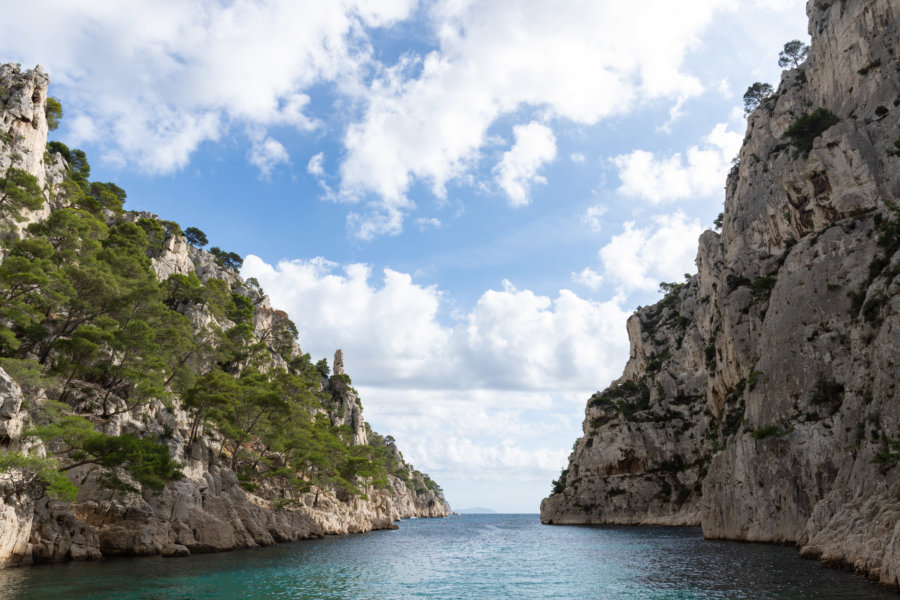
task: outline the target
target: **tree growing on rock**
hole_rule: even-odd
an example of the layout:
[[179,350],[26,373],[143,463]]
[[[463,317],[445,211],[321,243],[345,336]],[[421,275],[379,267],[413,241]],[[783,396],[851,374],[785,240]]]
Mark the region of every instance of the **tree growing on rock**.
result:
[[743,96],[745,112],[745,115],[749,115],[753,110],[770,99],[774,91],[773,87],[769,83],[754,82],[747,90]]
[[46,101],[45,110],[45,114],[49,131],[53,131],[57,129],[62,118],[63,114],[62,106],[58,99],[49,96]]
[[15,168],[9,168],[4,176],[0,181],[0,218],[7,216],[16,221],[22,221],[21,210],[35,210],[40,208],[44,199],[37,181],[36,177],[21,169]]
[[185,237],[188,243],[199,248],[208,244],[208,239],[205,233],[196,227],[189,227],[184,230]]
[[805,44],[801,41],[795,39],[785,44],[783,49],[779,54],[778,65],[783,68],[788,67],[797,68],[807,57],[810,49],[809,45]]

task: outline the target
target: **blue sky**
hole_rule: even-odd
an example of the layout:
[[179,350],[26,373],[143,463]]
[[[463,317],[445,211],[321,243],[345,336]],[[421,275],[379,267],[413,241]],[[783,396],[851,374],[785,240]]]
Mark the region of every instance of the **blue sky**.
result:
[[722,209],[725,175],[745,133],[740,96],[753,81],[779,82],[778,51],[790,39],[808,40],[803,0],[669,0],[565,2],[346,0],[340,2],[224,1],[36,2],[7,5],[0,31],[2,60],[43,65],[66,114],[54,138],[87,151],[95,180],[114,181],[128,192],[127,206],[205,230],[212,244],[246,257],[243,275],[256,276],[276,307],[286,309],[299,327],[301,346],[318,360],[342,347],[348,372],[363,398],[365,415],[377,431],[394,434],[407,458],[442,484],[452,506],[487,506],[499,511],[536,512],[580,431],[586,399],[620,375],[628,354],[625,319],[636,306],[657,300],[657,284],[695,272],[696,239]]

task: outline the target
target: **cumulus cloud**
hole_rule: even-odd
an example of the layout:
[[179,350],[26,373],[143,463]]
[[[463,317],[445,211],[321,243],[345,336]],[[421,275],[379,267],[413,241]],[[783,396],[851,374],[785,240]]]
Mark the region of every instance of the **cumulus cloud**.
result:
[[410,275],[387,269],[375,274],[367,264],[339,264],[322,259],[282,261],[273,266],[251,254],[245,259],[241,275],[256,277],[276,307],[287,310],[299,328],[301,346],[315,357],[331,357],[336,348],[343,349],[347,370],[362,394],[367,417],[379,431],[396,435],[406,456],[435,475],[443,472],[470,479],[527,481],[543,488],[549,475],[556,476],[580,427],[582,407],[587,395],[618,377],[627,357],[626,313],[622,295],[603,302],[584,299],[569,290],[560,290],[553,298],[517,288],[509,281],[483,293],[474,305],[443,318],[444,293],[437,287],[417,284]]
[[486,290],[471,309],[457,315],[455,322],[443,323],[439,316],[443,293],[435,286],[417,285],[410,275],[387,269],[375,280],[370,267],[363,264],[338,265],[322,259],[282,261],[273,267],[252,254],[244,260],[243,275],[256,277],[271,296],[273,304],[288,311],[298,324],[304,349],[324,357],[340,347],[354,362],[354,372],[370,385],[401,385],[412,388],[455,389],[574,390],[597,385],[598,365],[620,365],[625,355],[625,316],[621,297],[602,302],[583,299],[568,290],[560,290],[554,298],[519,289],[506,280],[499,290]]
[[608,209],[603,205],[597,204],[589,207],[585,212],[582,218],[583,222],[587,224],[592,231],[599,232],[602,228],[603,223],[602,218]]
[[577,164],[584,163],[587,157],[582,153],[580,152],[570,153],[570,160]]
[[320,177],[324,174],[323,162],[324,162],[324,152],[319,152],[310,158],[307,164],[307,172],[313,176]]
[[432,217],[430,218],[425,218],[424,217],[416,219],[416,223],[420,231],[425,231],[431,229],[438,229],[442,226],[442,222],[437,218]]
[[536,173],[544,164],[551,161],[556,157],[556,139],[551,129],[545,125],[535,122],[524,125],[518,125],[513,128],[515,142],[511,149],[503,154],[501,161],[493,169],[497,182],[506,194],[511,206],[524,206],[530,202],[529,194],[530,186],[535,183],[546,183],[546,179]]
[[639,150],[613,158],[612,162],[618,169],[621,182],[618,192],[626,196],[636,197],[656,204],[698,196],[709,196],[722,189],[731,159],[738,153],[744,135],[727,129],[727,124],[720,123],[697,145],[689,147],[684,156],[679,152],[667,157],[659,157],[647,151]]
[[[331,2],[276,0],[267,3],[163,0],[137,0],[123,4],[91,0],[76,3],[57,0],[38,3],[17,2],[7,6],[0,27],[0,50],[26,64],[42,63],[53,77],[54,89],[66,102],[67,119],[90,118],[108,151],[151,172],[169,172],[184,167],[201,142],[218,139],[232,123],[264,127],[279,125],[309,132],[318,122],[308,115],[310,97],[303,91],[322,81],[352,88],[361,67],[371,61],[364,28],[389,25],[410,15],[416,0],[380,2],[346,0]],[[37,18],[41,27],[21,27]]]
[[573,281],[574,281],[583,285],[594,291],[598,290],[604,281],[603,276],[589,267],[585,267],[581,272],[571,274]]
[[[519,114],[525,106],[540,107],[549,118],[590,125],[607,116],[625,113],[648,101],[665,98],[675,100],[695,96],[703,90],[699,81],[682,70],[682,60],[717,9],[730,5],[726,0],[698,0],[690,11],[665,0],[652,0],[639,12],[616,2],[571,3],[528,2],[524,5],[483,1],[440,3],[431,7],[432,26],[438,36],[440,48],[418,59],[408,58],[375,79],[367,92],[364,118],[349,127],[345,137],[346,156],[341,166],[342,192],[348,197],[361,199],[372,193],[386,210],[398,210],[415,179],[430,185],[433,194],[444,198],[448,182],[463,179],[477,162],[488,139],[488,129],[501,116]],[[513,204],[523,196],[520,190],[511,187]]]
[[678,213],[654,217],[646,227],[639,227],[634,221],[626,222],[622,233],[614,236],[598,253],[603,266],[603,275],[609,280],[615,282],[620,289],[626,292],[638,290],[651,291],[656,290],[660,281],[680,280],[684,273],[693,272],[698,238],[703,230],[698,220],[689,221],[683,213]]
[[268,179],[271,175],[274,168],[279,164],[286,164],[290,162],[290,158],[288,152],[282,144],[276,140],[270,137],[256,137],[253,141],[250,149],[248,153],[248,158],[249,162],[258,168],[262,177]]

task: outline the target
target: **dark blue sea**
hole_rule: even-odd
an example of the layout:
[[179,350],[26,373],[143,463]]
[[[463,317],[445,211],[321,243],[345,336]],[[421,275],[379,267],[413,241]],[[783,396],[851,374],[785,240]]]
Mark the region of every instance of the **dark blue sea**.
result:
[[849,572],[824,568],[814,561],[800,559],[794,547],[703,540],[700,529],[641,527],[543,526],[536,515],[465,515],[441,519],[424,519],[401,522],[400,529],[178,559],[150,557],[0,570],[0,600],[25,599],[55,600],[74,599],[430,599],[612,599],[668,600],[707,599],[895,599],[899,596]]

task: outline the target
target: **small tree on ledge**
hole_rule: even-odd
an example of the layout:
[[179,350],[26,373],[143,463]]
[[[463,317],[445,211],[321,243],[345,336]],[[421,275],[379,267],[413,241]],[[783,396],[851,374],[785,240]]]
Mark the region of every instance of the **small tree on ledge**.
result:
[[745,115],[749,115],[756,107],[770,99],[774,91],[773,87],[767,83],[756,82],[749,86],[743,97],[745,111]]
[[795,68],[799,67],[802,62],[806,60],[810,49],[808,45],[799,40],[795,39],[785,44],[784,49],[779,53],[778,66],[784,68],[789,66]]

